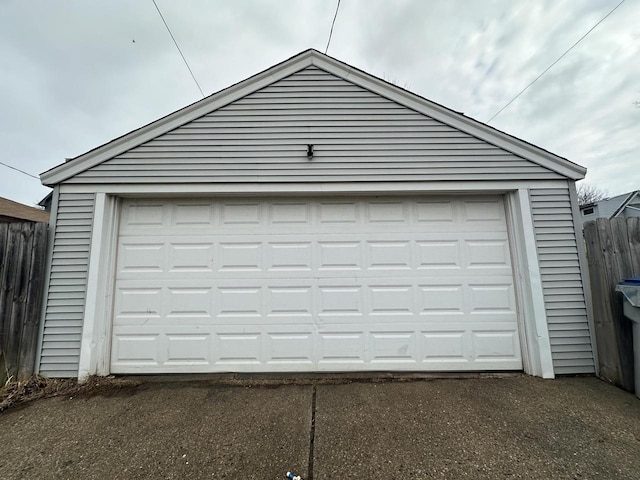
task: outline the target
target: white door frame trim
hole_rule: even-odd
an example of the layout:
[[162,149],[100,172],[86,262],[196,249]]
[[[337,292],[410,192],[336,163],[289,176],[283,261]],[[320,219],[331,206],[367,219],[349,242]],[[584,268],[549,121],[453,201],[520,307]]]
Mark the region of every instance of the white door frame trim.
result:
[[524,372],[532,375],[551,379],[555,377],[553,366],[552,355],[547,320],[542,281],[535,239],[535,235],[528,189],[522,188],[507,195],[507,201],[512,227],[510,233],[510,238],[512,242],[512,255],[514,259],[514,269],[515,283],[517,294],[520,324],[522,328],[521,346],[523,353]]
[[[108,375],[110,371],[111,337],[111,321],[114,291],[115,265],[120,208],[117,194],[129,196],[134,192],[120,185],[119,191],[115,188],[108,193],[102,192],[96,194],[93,229],[90,252],[86,299],[78,375],[79,381],[84,381],[91,375]],[[554,378],[553,368],[540,271],[537,255],[528,188],[508,189],[496,192],[497,185],[485,185],[484,188],[475,188],[473,193],[505,193],[510,229],[510,241],[512,245],[514,280],[519,307],[519,319],[524,339],[521,344],[525,373],[546,378]],[[457,188],[456,191],[428,190],[425,187],[419,194],[435,194],[471,192],[471,190]],[[298,185],[297,193],[288,188],[278,193],[287,194],[309,195],[308,185]],[[166,196],[168,192],[161,188],[142,194],[148,198]],[[357,195],[364,193],[354,188],[340,192]],[[387,191],[383,193],[408,194],[400,190],[395,192]],[[216,191],[208,191],[208,196],[216,196]],[[188,190],[181,193],[188,195],[196,192]]]
[[111,321],[114,287],[115,259],[119,218],[119,198],[97,192],[95,202],[93,233],[92,233],[87,281],[87,289],[81,343],[78,378],[81,383],[91,375],[108,375],[110,371]]

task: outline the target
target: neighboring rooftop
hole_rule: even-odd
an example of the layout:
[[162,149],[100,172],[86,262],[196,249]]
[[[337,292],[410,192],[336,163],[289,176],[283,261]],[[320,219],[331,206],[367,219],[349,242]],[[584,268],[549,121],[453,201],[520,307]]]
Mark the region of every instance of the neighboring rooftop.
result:
[[634,190],[634,191],[619,195],[592,203],[580,206],[583,222],[594,220],[597,218],[605,218],[610,219],[618,217],[636,217],[640,216],[640,190]]
[[25,221],[40,222],[49,222],[49,212],[38,208],[32,207],[1,197],[0,198],[0,223],[9,223]]

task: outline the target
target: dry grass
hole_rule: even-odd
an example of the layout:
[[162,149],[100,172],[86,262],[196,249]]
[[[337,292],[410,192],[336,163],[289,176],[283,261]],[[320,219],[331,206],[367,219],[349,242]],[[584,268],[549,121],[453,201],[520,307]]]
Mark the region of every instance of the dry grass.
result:
[[109,396],[129,392],[133,392],[141,386],[141,382],[111,377],[104,377],[92,376],[85,383],[79,384],[76,379],[50,379],[39,375],[35,375],[25,381],[16,381],[9,377],[4,386],[0,387],[0,412],[38,399],[60,396],[75,396],[86,397],[98,395]]

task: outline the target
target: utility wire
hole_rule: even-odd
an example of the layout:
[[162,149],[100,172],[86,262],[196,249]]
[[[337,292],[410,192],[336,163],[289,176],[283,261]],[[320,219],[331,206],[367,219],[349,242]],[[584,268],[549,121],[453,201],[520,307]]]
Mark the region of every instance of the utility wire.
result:
[[330,43],[332,36],[336,19],[337,17],[340,4],[340,0],[338,0],[337,3],[336,9],[332,23],[328,40],[325,50],[325,54],[327,54]]
[[499,110],[486,122],[488,124],[501,113],[520,96],[543,76],[556,64],[586,37],[601,23],[623,4],[627,0],[622,0],[610,11],[594,25],[579,39],[559,57],[551,64],[539,75]]
[[173,41],[183,60],[187,68],[199,90],[204,99],[205,95],[202,90],[197,80],[186,59],[177,42],[168,25],[157,4],[155,0],[152,1],[162,20]]
[[2,165],[8,168],[12,169],[28,176],[39,180],[39,177],[38,177],[27,172],[12,166],[0,161],[0,165]]

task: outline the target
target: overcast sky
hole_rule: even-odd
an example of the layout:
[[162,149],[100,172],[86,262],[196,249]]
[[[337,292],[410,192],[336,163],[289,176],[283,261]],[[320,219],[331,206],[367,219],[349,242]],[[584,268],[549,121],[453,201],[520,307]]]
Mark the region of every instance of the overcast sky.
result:
[[[0,160],[35,175],[201,98],[151,0],[94,0],[60,1],[0,0]],[[486,121],[614,7],[620,0],[514,1],[342,0],[328,54],[480,121]],[[587,181],[615,195],[640,188],[640,109],[633,102],[640,102],[640,0],[628,0],[564,58],[490,124],[589,168]],[[194,0],[182,1],[156,0],[200,84],[207,96],[309,48],[324,51],[337,2],[333,0]],[[50,191],[35,179],[0,166],[0,195],[32,206]]]

